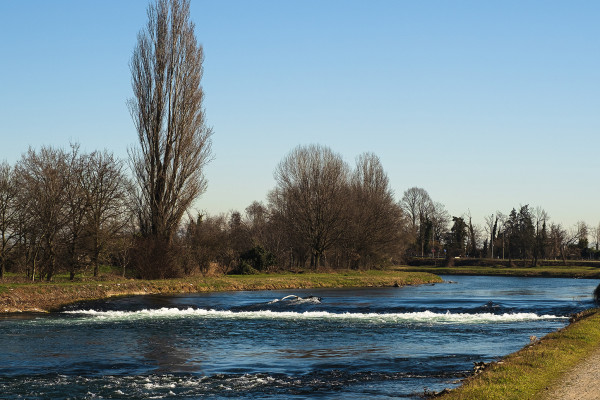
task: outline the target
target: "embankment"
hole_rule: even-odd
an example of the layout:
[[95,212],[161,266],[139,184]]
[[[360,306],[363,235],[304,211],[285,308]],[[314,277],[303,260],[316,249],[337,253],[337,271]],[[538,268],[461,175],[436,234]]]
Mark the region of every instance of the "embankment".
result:
[[[574,317],[572,323],[559,331],[553,332],[495,363],[488,364],[483,371],[472,376],[464,381],[463,385],[456,389],[437,397],[443,400],[476,400],[483,399],[522,400],[547,399],[554,389],[565,385],[564,381],[574,369],[586,366],[581,363],[600,349],[600,309],[592,309],[581,313]],[[576,394],[570,398],[585,398]]]
[[557,278],[573,278],[600,279],[600,268],[595,265],[553,265],[533,267],[524,266],[492,265],[457,265],[450,267],[427,265],[407,266],[396,267],[397,270],[406,272],[415,271],[428,272],[440,275],[476,275],[499,276],[538,277]]
[[54,311],[65,305],[76,302],[101,299],[116,296],[152,294],[173,294],[218,291],[266,290],[307,288],[377,287],[413,285],[442,282],[441,277],[425,272],[380,271],[345,271],[332,273],[273,274],[209,277],[147,281],[143,280],[123,280],[88,282],[10,284],[0,284],[0,313],[23,312],[27,311],[42,312]]

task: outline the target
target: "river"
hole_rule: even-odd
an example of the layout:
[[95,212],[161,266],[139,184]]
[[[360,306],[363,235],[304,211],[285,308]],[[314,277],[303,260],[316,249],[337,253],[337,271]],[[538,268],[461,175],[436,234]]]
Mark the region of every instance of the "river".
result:
[[499,277],[443,276],[445,283],[397,288],[333,289],[210,293],[173,296],[142,296],[119,298],[73,306],[61,312],[46,314],[25,313],[0,316],[0,391],[2,399],[200,399],[363,399],[418,398],[426,390],[435,391],[454,386],[472,371],[473,363],[493,361],[526,345],[532,336],[541,337],[568,324],[568,315],[593,306],[592,293],[598,282],[593,280]]

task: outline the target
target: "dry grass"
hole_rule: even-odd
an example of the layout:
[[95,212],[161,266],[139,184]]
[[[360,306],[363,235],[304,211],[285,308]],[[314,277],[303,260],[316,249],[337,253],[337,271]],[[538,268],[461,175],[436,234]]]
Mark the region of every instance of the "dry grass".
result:
[[39,311],[52,311],[70,303],[116,296],[144,294],[166,294],[219,291],[286,289],[301,288],[320,288],[400,286],[440,282],[441,278],[432,274],[420,272],[376,271],[342,271],[333,273],[272,274],[229,276],[198,277],[163,280],[141,280],[125,279],[114,275],[101,277],[97,280],[90,281],[86,279],[74,282],[32,283],[4,282],[0,284],[0,312]]

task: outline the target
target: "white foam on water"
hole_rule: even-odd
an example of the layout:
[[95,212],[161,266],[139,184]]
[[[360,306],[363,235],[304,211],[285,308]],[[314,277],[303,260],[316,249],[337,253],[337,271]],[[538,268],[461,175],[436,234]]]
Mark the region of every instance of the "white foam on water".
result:
[[99,311],[93,310],[71,311],[65,311],[66,314],[72,314],[101,321],[114,320],[164,319],[183,318],[226,319],[252,320],[256,319],[277,320],[329,320],[368,321],[386,323],[416,322],[421,323],[451,323],[470,324],[503,323],[544,320],[561,320],[569,318],[552,315],[538,315],[534,313],[506,313],[502,314],[484,313],[471,314],[465,313],[436,313],[429,311],[402,313],[334,313],[323,311],[308,311],[304,312],[284,311],[235,311],[189,308],[185,309],[169,308],[149,309],[137,311]]

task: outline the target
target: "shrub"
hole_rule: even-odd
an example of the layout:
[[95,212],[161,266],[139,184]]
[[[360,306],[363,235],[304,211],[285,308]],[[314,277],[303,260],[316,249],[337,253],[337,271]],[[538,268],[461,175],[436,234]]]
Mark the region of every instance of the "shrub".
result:
[[144,238],[140,237],[135,242],[134,246],[131,251],[131,262],[136,272],[137,276],[143,279],[160,279],[182,277],[182,272],[176,256],[179,253],[173,244],[170,244],[163,239],[150,237]]
[[240,255],[240,266],[245,263],[252,267],[254,269],[258,271],[264,271],[275,264],[275,256],[270,252],[266,250],[261,246],[257,245],[245,252]]
[[246,261],[242,261],[238,266],[238,267],[231,271],[231,274],[242,275],[252,275],[257,274],[260,272],[258,270],[253,267],[248,263]]

